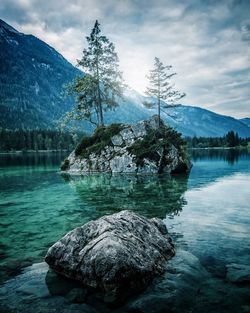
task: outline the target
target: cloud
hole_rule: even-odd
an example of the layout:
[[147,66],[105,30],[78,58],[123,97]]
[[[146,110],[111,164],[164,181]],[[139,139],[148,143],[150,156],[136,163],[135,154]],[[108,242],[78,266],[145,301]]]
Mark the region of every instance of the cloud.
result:
[[250,116],[250,92],[248,86],[250,82],[250,63],[249,59],[250,27],[249,13],[250,9],[250,2],[246,0],[226,0],[222,1],[204,0],[179,1],[169,0],[126,0],[122,1],[108,0],[53,0],[49,1],[27,0],[2,0],[2,5],[0,11],[2,18],[22,32],[31,33],[53,46],[75,65],[80,56],[85,43],[84,37],[88,35],[96,18],[100,21],[103,32],[115,43],[120,59],[120,64],[127,82],[131,86],[141,92],[145,90],[147,83],[145,76],[152,66],[154,56],[158,56],[164,63],[173,65],[176,72],[175,81],[176,87],[187,94],[185,103],[211,109],[219,113],[241,117]]

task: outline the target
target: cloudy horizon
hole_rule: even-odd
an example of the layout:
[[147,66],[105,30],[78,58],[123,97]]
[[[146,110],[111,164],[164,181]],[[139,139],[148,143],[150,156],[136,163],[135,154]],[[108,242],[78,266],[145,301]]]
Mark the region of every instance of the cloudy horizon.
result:
[[160,0],[149,1],[129,0],[120,1],[108,0],[75,0],[71,1],[61,0],[53,0],[41,3],[37,0],[1,0],[0,17],[21,32],[34,35],[52,46],[74,65],[77,59],[81,58],[83,48],[87,46],[85,38],[90,32],[96,19],[100,21],[102,32],[115,44],[120,60],[120,66],[127,84],[142,94],[146,88],[147,84],[146,74],[152,67],[154,56],[158,57],[166,64],[171,64],[177,73],[174,80],[177,89],[188,94],[183,100],[183,104],[199,106],[221,114],[234,116],[238,118],[250,116],[250,46],[250,1],[244,0],[203,1],[199,0],[188,1]]

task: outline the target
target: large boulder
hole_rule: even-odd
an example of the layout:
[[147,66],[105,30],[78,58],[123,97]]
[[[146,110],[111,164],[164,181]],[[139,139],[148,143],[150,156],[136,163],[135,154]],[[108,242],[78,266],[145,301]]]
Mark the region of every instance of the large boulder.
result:
[[187,153],[184,142],[180,134],[173,129],[167,126],[161,121],[159,125],[157,116],[153,116],[151,119],[139,122],[134,125],[113,124],[109,126],[98,128],[91,137],[84,137],[76,148],[62,164],[61,169],[71,174],[79,174],[100,172],[123,173],[162,173],[187,172],[191,166]]
[[164,272],[166,261],[170,259],[174,254],[174,248],[171,239],[168,234],[166,226],[161,220],[156,218],[150,219],[145,218],[130,211],[125,210],[118,213],[103,217],[95,221],[90,222],[69,232],[48,250],[45,260],[54,271],[67,277],[81,282],[83,285],[104,291],[105,295],[115,300],[135,292],[141,291],[155,276]]

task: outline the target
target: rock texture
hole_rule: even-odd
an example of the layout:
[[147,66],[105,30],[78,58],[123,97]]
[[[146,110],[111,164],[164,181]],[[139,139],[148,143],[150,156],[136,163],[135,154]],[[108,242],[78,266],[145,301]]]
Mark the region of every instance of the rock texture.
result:
[[81,284],[64,278],[48,268],[47,264],[43,263],[34,264],[24,268],[20,274],[0,285],[0,313],[53,313],[57,312],[64,313],[105,313],[109,312],[122,313],[178,313],[182,312],[209,313],[245,313],[249,312],[249,297],[250,291],[249,286],[246,282],[242,284],[231,283],[226,280],[216,278],[208,273],[202,265],[197,257],[182,248],[189,248],[185,245],[178,244],[175,257],[167,262],[166,272],[157,279],[141,294],[131,298],[120,306],[112,309],[109,303],[103,303],[100,298],[100,293],[87,289],[87,294]]
[[[86,151],[82,151],[82,155],[77,154],[75,150],[71,153],[62,166],[61,169],[71,174],[79,174],[100,172],[123,173],[159,173],[186,172],[190,169],[191,165],[183,144],[177,144],[177,140],[181,141],[181,135],[172,129],[166,126],[161,121],[161,127],[164,134],[156,137],[156,133],[158,129],[158,119],[156,115],[148,120],[139,122],[134,125],[122,125],[122,130],[110,138],[109,144],[105,145],[101,151],[95,152],[90,152],[86,157]],[[170,137],[165,136],[165,132]],[[145,148],[144,156],[142,153]],[[139,159],[137,154],[140,154]],[[98,141],[97,148],[99,143]]]
[[165,268],[166,261],[174,255],[174,248],[171,239],[168,234],[165,224],[159,219],[155,218],[151,219],[147,219],[130,211],[125,210],[118,213],[100,218],[75,229],[70,232],[52,246],[48,251],[45,260],[49,265],[53,269],[58,273],[81,282],[86,286],[100,289],[113,299],[141,290],[150,282],[153,277],[163,272]]

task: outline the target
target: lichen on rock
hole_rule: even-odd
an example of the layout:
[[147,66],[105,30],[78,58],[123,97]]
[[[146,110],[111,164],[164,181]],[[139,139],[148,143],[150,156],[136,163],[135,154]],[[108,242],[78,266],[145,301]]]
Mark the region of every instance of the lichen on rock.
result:
[[159,127],[157,115],[148,120],[142,121],[134,125],[114,124],[104,127],[99,127],[92,136],[83,138],[76,148],[63,163],[62,170],[72,174],[78,174],[102,172],[121,173],[164,173],[187,172],[191,166],[187,153],[185,143],[180,134],[170,127],[166,126],[162,120]]
[[86,286],[102,290],[105,294],[113,299],[126,296],[132,293],[140,291],[156,276],[164,272],[166,263],[174,254],[174,247],[165,225],[161,220],[156,218],[150,219],[145,218],[131,211],[124,210],[118,213],[100,218],[75,229],[70,232],[52,246],[48,251],[45,260],[49,265],[53,269],[58,273],[69,278],[79,281]]

